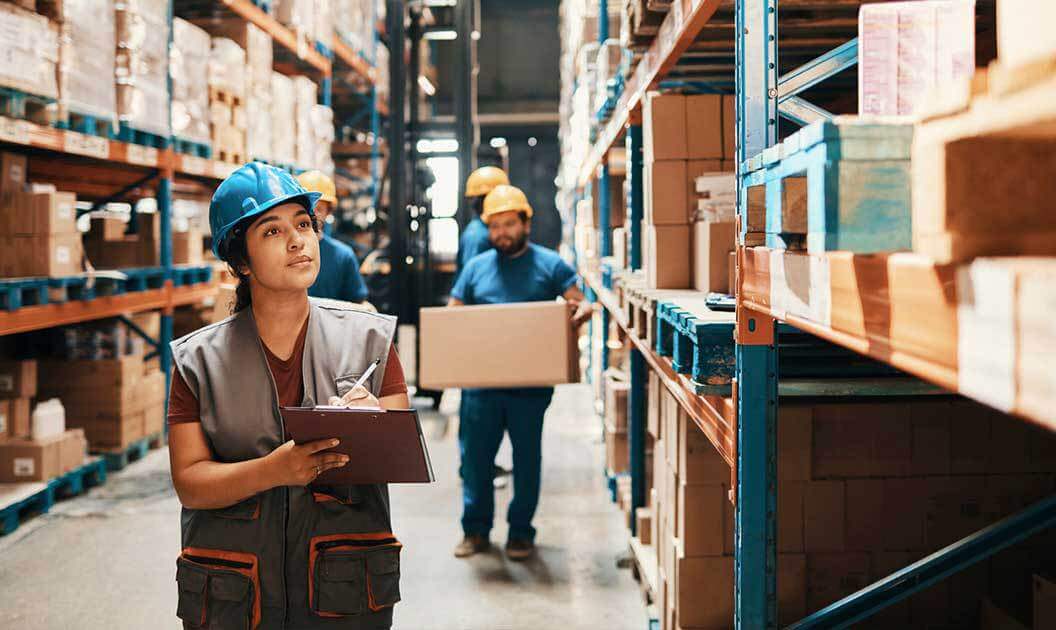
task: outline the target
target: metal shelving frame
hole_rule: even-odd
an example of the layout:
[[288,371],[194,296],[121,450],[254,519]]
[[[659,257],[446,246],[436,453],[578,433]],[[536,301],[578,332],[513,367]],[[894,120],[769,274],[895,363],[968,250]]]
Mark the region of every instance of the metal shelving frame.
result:
[[[896,339],[854,334],[796,316],[774,312],[756,287],[745,284],[747,254],[757,250],[768,256],[797,254],[742,246],[738,248],[736,343],[736,396],[734,413],[729,413],[729,402],[698,396],[664,360],[632,334],[629,424],[632,509],[644,505],[644,407],[647,368],[652,370],[732,467],[735,505],[735,627],[755,630],[777,627],[776,563],[778,375],[775,327],[782,320],[829,341],[887,363],[953,392],[957,389],[957,374],[945,367],[941,357],[915,355],[899,349]],[[778,0],[734,0],[738,178],[744,175],[746,161],[778,143],[779,116],[801,125],[831,118],[832,114],[802,98],[802,92],[857,64],[858,41],[853,38],[784,75],[779,75]],[[628,81],[609,122],[603,126],[579,171],[577,200],[594,197],[599,207],[599,249],[602,256],[609,255],[607,153],[622,136],[627,146],[628,212],[632,219],[628,234],[629,268],[641,269],[642,176],[640,107],[646,91],[657,85],[688,49],[719,6],[718,0],[693,0],[673,4],[659,34]],[[795,623],[794,628],[844,628],[918,592],[940,580],[1056,523],[1056,497],[1051,497],[939,551]],[[626,331],[630,330],[613,293],[596,274],[580,268],[586,295],[603,308],[603,343],[607,343],[608,323],[613,320]],[[938,299],[949,270],[918,262],[912,280],[928,283]],[[866,285],[858,291],[875,299],[886,287]],[[599,0],[599,30],[607,28],[605,0]],[[768,275],[755,259],[747,271]],[[737,210],[743,221],[743,199]]]

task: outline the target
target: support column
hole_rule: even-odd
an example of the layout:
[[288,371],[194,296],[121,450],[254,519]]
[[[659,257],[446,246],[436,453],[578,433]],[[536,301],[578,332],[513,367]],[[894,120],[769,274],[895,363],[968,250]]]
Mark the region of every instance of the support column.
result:
[[644,235],[642,233],[642,222],[644,218],[644,166],[643,143],[643,130],[641,124],[633,124],[628,127],[626,134],[627,160],[627,179],[629,186],[627,205],[630,224],[628,233],[629,265],[632,270],[642,269],[642,247]]
[[648,369],[644,357],[636,347],[632,347],[630,354],[630,386],[628,400],[628,420],[631,486],[631,512],[629,525],[633,536],[639,535],[636,529],[637,524],[636,509],[646,505],[646,476],[645,459],[647,399],[648,391],[647,381]]
[[[172,288],[172,194],[173,172],[168,168],[159,179],[156,195],[160,226],[160,263],[164,271],[165,287]],[[166,392],[171,384],[171,364],[172,358],[170,344],[173,339],[173,309],[167,306],[162,312],[161,316],[159,344],[158,348],[160,368],[166,376]],[[166,397],[166,414],[168,402]]]
[[403,0],[387,0],[387,32],[389,40],[390,111],[389,126],[389,218],[391,271],[390,279],[396,314],[402,322],[411,318],[410,307],[411,298],[408,282],[410,276],[407,261],[408,252],[407,233],[409,224],[406,197],[406,181],[405,92],[404,42],[405,38],[405,13]]

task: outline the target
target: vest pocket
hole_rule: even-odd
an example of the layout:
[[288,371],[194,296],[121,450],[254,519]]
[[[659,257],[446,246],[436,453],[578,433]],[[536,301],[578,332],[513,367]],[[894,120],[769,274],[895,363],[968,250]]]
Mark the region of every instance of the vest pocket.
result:
[[177,615],[184,623],[184,628],[234,628],[251,630],[259,625],[261,618],[261,606],[259,594],[259,575],[256,557],[251,554],[195,548],[186,548],[177,561],[177,581],[179,588]]
[[394,605],[399,601],[399,554],[402,546],[391,533],[333,535],[312,538],[310,542],[309,573],[309,593],[310,607],[317,615],[325,617],[338,617],[361,614],[368,611],[376,612]]

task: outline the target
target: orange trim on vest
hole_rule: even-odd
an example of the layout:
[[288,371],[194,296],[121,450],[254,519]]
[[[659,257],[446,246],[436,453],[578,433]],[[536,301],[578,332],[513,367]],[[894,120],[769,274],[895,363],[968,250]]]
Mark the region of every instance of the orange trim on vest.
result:
[[261,622],[262,617],[261,602],[261,594],[259,576],[259,570],[257,558],[254,554],[230,551],[189,547],[182,550],[183,559],[193,564],[207,567],[212,566],[188,559],[187,555],[226,561],[237,562],[251,565],[251,568],[240,568],[223,566],[215,566],[211,567],[235,572],[248,577],[254,585],[253,604],[253,615],[251,630],[257,628]]
[[[318,616],[330,618],[341,618],[349,615],[314,610],[314,569],[318,557],[320,553],[317,549],[317,544],[338,540],[366,541],[377,540],[383,540],[396,537],[390,532],[379,532],[375,533],[341,534],[314,537],[310,539],[310,547],[308,581],[309,609]],[[391,606],[375,606],[374,598],[370,583],[370,571],[364,566],[367,584],[368,606],[374,613]],[[402,543],[398,542],[382,545],[371,548],[397,548],[402,549]],[[346,549],[363,549],[353,545],[342,546],[338,545],[326,551],[332,551]]]

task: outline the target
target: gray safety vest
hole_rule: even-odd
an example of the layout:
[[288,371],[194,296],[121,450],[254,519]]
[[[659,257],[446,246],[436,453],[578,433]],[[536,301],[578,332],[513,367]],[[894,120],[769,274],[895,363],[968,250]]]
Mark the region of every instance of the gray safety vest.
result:
[[[182,553],[177,562],[178,616],[187,628],[291,628],[388,629],[392,623],[392,608],[399,599],[399,555],[401,546],[392,533],[387,486],[383,485],[324,487],[277,487],[219,511],[182,509]],[[215,462],[238,462],[265,456],[283,443],[284,430],[276,390],[250,307],[221,322],[199,330],[171,343],[175,366],[199,401],[201,425]],[[379,393],[396,324],[395,318],[354,310],[347,303],[311,298],[303,359],[304,405],[326,404],[330,396],[343,395],[376,357],[382,362],[366,384],[376,397]]]

